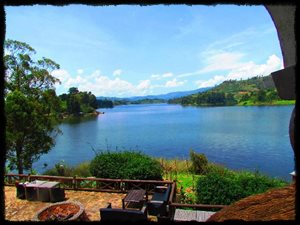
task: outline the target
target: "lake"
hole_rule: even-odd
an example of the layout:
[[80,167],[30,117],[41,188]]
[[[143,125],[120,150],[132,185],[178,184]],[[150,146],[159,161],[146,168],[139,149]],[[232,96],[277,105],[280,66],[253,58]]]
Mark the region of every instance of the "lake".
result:
[[98,110],[106,113],[85,121],[61,124],[60,129],[64,133],[56,138],[56,146],[47,154],[42,156],[38,162],[34,163],[33,168],[39,172],[45,172],[44,163],[48,164],[47,168],[51,168],[57,163],[64,161],[69,165],[75,165],[92,159],[95,155],[95,150],[138,150],[155,157],[176,158],[181,159],[188,158],[190,149],[206,155],[209,161],[218,163],[232,169],[257,170],[270,176],[284,179],[290,181],[290,174],[294,169],[293,151],[290,144],[288,130],[290,117],[294,106],[241,106],[219,107],[184,107],[180,105],[158,104],[145,104],[143,105],[128,105],[120,106],[110,109],[104,109]]

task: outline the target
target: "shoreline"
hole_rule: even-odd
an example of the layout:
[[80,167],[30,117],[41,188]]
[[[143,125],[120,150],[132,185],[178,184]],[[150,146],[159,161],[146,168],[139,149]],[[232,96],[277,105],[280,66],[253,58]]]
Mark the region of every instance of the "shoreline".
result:
[[105,112],[93,111],[95,112],[87,113],[82,113],[78,115],[64,114],[62,114],[60,115],[59,124],[64,123],[85,121],[86,120],[97,118],[100,115],[105,114]]
[[[170,103],[172,104],[184,106],[204,107],[220,107],[243,106],[286,106],[295,105],[295,100],[283,100],[276,103],[249,103],[249,104],[246,102],[233,105],[214,105],[204,104],[200,105],[194,104],[182,104]],[[168,104],[170,104],[169,102]]]

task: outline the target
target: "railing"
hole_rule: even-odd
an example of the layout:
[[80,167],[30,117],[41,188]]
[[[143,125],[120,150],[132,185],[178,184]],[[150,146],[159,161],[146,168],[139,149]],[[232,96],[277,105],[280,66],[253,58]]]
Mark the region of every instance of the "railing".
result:
[[176,188],[177,190],[176,182],[173,182],[172,186],[171,187],[171,192],[169,198],[169,216],[172,218],[174,215],[176,208],[187,208],[195,210],[200,209],[205,211],[209,210],[216,211],[221,209],[225,207],[227,205],[216,205],[198,204],[189,204],[177,203],[176,200]]
[[146,190],[150,194],[152,194],[155,186],[167,185],[171,185],[171,190],[168,202],[169,207],[170,211],[170,216],[174,215],[175,209],[178,208],[185,208],[211,210],[217,210],[226,206],[224,205],[217,205],[195,204],[184,204],[176,202],[176,196],[177,188],[176,181],[141,180],[118,179],[96,178],[91,178],[73,177],[51,176],[42,175],[8,174],[4,174],[4,181],[5,185],[13,186],[17,182],[30,182],[34,180],[39,180],[56,181],[60,182],[61,187],[65,188],[67,190],[93,191],[106,192],[115,192],[124,193],[132,189],[142,189]]
[[126,192],[132,189],[142,189],[146,190],[149,194],[153,193],[155,186],[164,185],[169,185],[173,184],[173,181],[144,180],[115,179],[97,178],[89,178],[75,177],[77,176],[72,177],[52,176],[41,175],[9,174],[4,174],[4,181],[5,185],[15,185],[16,181],[25,183],[26,181],[30,182],[34,180],[39,180],[56,181],[60,182],[61,187],[65,188],[67,190],[97,191],[106,192]]

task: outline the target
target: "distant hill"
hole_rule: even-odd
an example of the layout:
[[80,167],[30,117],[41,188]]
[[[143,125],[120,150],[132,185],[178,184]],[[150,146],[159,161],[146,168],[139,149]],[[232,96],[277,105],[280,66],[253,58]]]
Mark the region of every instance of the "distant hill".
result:
[[211,89],[211,91],[217,91],[236,94],[239,92],[250,92],[269,89],[274,89],[275,85],[271,76],[272,75],[267,75],[269,76],[258,76],[254,77],[244,80],[231,80],[225,81],[219,85]]
[[189,95],[206,91],[210,89],[212,87],[205,87],[207,88],[202,88],[194,90],[188,91],[173,92],[165,94],[157,95],[139,96],[135,96],[126,98],[110,97],[105,97],[101,96],[96,98],[101,100],[105,99],[110,100],[114,102],[122,102],[126,101],[130,103],[131,102],[136,102],[138,101],[145,102],[145,100],[155,100],[155,102],[159,102],[157,101],[160,100],[166,101],[174,98],[178,98]]
[[270,74],[267,76],[258,76],[250,78],[246,80],[231,80],[225,81],[219,85],[218,85],[213,88],[211,88],[205,92],[190,95],[178,98],[169,99],[168,103],[175,104],[189,105],[202,106],[214,106],[237,105],[262,105],[285,104],[292,104],[294,101],[285,101],[280,99],[279,97],[272,78]]

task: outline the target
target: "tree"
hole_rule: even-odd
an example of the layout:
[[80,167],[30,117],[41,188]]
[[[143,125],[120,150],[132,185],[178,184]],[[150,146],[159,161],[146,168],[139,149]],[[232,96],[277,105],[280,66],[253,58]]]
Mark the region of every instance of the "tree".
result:
[[5,50],[9,53],[4,56],[4,61],[6,70],[5,83],[5,103],[6,125],[6,155],[10,169],[17,169],[18,173],[22,174],[24,170],[31,170],[33,162],[39,159],[41,155],[47,153],[52,148],[55,143],[55,136],[60,133],[56,126],[58,119],[58,113],[60,105],[59,100],[55,93],[54,84],[60,81],[52,76],[51,72],[56,69],[59,69],[59,65],[50,59],[43,58],[34,62],[32,55],[36,52],[32,47],[25,43],[13,40],[6,40],[4,44]]
[[80,105],[79,98],[76,94],[70,94],[70,95],[67,101],[67,111],[69,114],[78,115],[80,114],[81,109]]
[[193,173],[198,174],[205,174],[208,165],[208,161],[205,155],[200,153],[196,153],[195,151],[191,150],[190,151],[190,158],[192,162],[192,164],[191,169]]
[[262,102],[266,101],[266,92],[263,90],[259,90],[257,93],[257,101]]
[[72,88],[69,88],[69,93],[70,95],[75,94],[77,94],[79,92],[78,88],[74,87],[70,87]]

